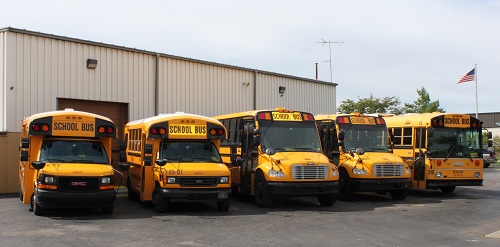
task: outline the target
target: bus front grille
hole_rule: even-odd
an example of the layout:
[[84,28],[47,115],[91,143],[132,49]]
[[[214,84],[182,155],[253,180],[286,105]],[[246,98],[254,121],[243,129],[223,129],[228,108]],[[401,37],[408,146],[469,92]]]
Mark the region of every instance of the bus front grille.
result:
[[305,180],[308,179],[326,179],[328,176],[328,166],[326,165],[311,166],[297,165],[293,165],[292,168],[292,175],[293,179]]
[[375,166],[374,164],[373,170],[374,176],[382,177],[387,176],[402,176],[404,173],[404,166],[403,164],[389,165],[376,164]]
[[93,192],[98,191],[99,187],[99,178],[95,177],[59,177],[58,181],[59,185],[59,190],[65,192]]
[[218,177],[179,177],[179,184],[182,186],[216,186],[218,183]]

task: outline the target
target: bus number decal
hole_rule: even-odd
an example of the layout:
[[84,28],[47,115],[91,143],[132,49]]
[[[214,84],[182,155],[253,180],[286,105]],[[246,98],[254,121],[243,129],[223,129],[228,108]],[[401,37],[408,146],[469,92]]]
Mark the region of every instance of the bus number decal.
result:
[[276,112],[272,112],[273,120],[276,121],[302,121],[302,116],[300,112],[294,113],[286,113]]
[[170,175],[182,175],[183,171],[182,169],[177,169],[179,170],[169,170],[168,173]]

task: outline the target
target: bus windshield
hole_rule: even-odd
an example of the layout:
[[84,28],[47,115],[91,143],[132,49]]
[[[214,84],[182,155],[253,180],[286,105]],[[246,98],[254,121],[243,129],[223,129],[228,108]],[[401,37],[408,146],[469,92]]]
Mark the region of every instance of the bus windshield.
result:
[[161,144],[159,158],[163,159],[167,159],[168,161],[185,162],[201,162],[222,163],[221,157],[216,147],[213,143],[209,142],[200,142],[178,141],[165,141]]
[[44,140],[41,148],[39,160],[52,163],[75,163],[98,164],[108,164],[108,156],[102,143],[97,141],[81,140]]
[[315,123],[311,121],[297,122],[289,122],[281,121],[267,122],[261,121],[260,126],[261,140],[262,150],[266,150],[268,148],[273,148],[277,151],[290,151],[313,152],[321,152],[321,147]]
[[[446,128],[435,128],[432,139],[432,144],[430,149],[432,158],[465,158],[477,157],[477,153],[482,149],[479,142],[481,133],[478,129],[468,129]],[[473,157],[470,153],[474,153]]]
[[338,124],[339,128],[344,131],[344,142],[343,151],[346,152],[350,151],[354,151],[358,148],[363,148],[367,152],[389,152],[388,146],[390,146],[386,127],[382,125],[360,125]]

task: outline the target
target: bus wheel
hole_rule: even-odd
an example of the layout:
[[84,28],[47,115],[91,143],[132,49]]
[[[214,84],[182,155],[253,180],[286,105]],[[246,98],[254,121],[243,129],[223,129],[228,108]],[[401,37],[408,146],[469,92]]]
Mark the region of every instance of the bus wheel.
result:
[[337,198],[337,194],[332,194],[328,195],[323,195],[317,196],[317,199],[321,206],[329,207],[334,205],[336,201]]
[[139,195],[132,190],[130,184],[130,179],[128,179],[127,182],[127,194],[128,200],[133,201],[135,201],[139,199]]
[[160,213],[164,213],[167,212],[168,208],[168,200],[165,198],[161,198],[160,193],[160,187],[157,186],[154,190],[152,195],[154,206],[155,204],[156,211]]
[[403,189],[405,190],[399,190],[389,191],[390,194],[393,199],[398,200],[402,200],[406,198],[409,193],[409,190],[407,189]]
[[254,189],[254,199],[257,206],[262,207],[269,207],[271,206],[273,202],[273,198],[269,195],[269,192],[267,188],[267,182],[265,178],[263,172],[259,171],[255,174]]
[[344,201],[352,201],[354,198],[355,197],[350,180],[350,178],[347,172],[348,171],[342,170],[340,173],[340,182],[339,195],[339,199],[343,200]]
[[440,189],[443,193],[451,193],[455,190],[456,186],[441,186]]
[[217,204],[218,211],[228,212],[227,211],[229,210],[230,206],[230,200],[229,198],[223,201],[218,201]]
[[33,196],[32,203],[33,211],[35,215],[40,216],[44,214],[45,210],[39,205],[37,201],[37,197],[35,196]]

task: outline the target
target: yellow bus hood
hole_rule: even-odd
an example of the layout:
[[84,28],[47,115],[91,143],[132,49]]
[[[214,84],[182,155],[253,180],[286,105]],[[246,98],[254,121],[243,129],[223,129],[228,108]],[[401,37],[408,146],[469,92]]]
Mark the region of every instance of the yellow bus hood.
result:
[[275,154],[271,156],[275,159],[281,160],[280,161],[280,163],[289,165],[298,164],[306,165],[308,163],[312,162],[316,165],[321,164],[329,164],[330,162],[326,156],[321,153],[311,152],[278,152]]
[[42,170],[42,174],[48,174],[56,176],[103,176],[114,175],[114,172],[111,166],[106,164],[92,164],[70,163],[47,163]]

